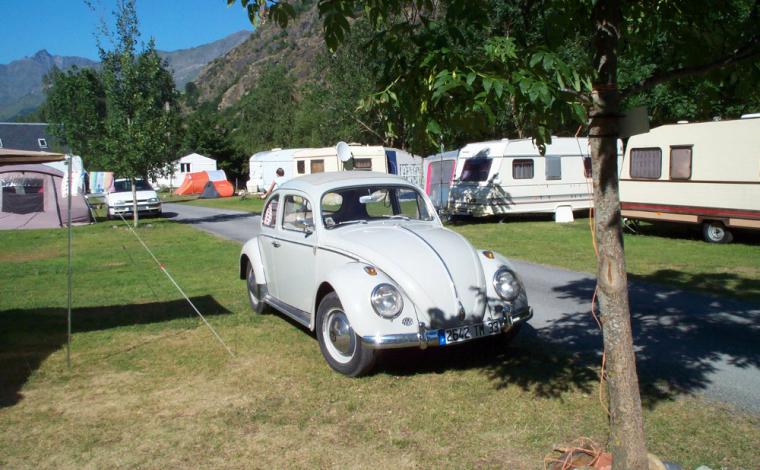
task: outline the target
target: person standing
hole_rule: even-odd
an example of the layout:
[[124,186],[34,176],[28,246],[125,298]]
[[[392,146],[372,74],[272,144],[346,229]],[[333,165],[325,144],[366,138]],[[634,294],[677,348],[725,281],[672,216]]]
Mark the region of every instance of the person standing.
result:
[[276,175],[267,191],[264,192],[261,196],[262,199],[266,198],[270,194],[278,187],[282,185],[286,180],[284,175],[284,171],[281,167],[276,170]]

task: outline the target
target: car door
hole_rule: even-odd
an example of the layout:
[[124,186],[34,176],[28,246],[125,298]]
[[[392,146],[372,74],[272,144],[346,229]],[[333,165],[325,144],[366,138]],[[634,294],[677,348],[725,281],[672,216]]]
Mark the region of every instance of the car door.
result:
[[316,235],[314,231],[313,211],[311,203],[305,195],[293,192],[283,195],[282,211],[282,221],[277,231],[278,246],[273,245],[276,263],[275,271],[275,277],[278,288],[278,298],[283,302],[304,312],[313,313],[316,284],[315,276],[316,272]]
[[276,276],[277,268],[276,258],[278,254],[276,249],[281,245],[278,240],[277,233],[278,216],[280,215],[280,195],[276,194],[270,198],[262,212],[261,232],[258,238],[260,250],[263,260],[267,284],[267,290],[268,294],[275,298],[279,298],[279,287]]

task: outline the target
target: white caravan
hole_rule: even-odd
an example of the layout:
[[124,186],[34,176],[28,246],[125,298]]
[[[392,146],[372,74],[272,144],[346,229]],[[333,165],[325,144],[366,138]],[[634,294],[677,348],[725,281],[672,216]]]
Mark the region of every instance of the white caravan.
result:
[[190,173],[205,171],[217,171],[217,160],[195,153],[191,153],[182,157],[168,165],[168,172],[166,176],[159,177],[151,181],[153,187],[161,189],[175,189],[182,185],[186,175]]
[[440,211],[448,206],[449,192],[455,176],[456,164],[459,151],[455,150],[433,155],[426,157],[424,162],[425,192],[430,198],[436,210]]
[[590,153],[587,138],[552,137],[552,143],[546,146],[545,156],[541,155],[538,148],[531,139],[507,139],[469,144],[460,150],[455,172],[455,180],[450,190],[449,203],[449,215],[468,215],[476,217],[526,213],[554,213],[558,221],[572,221],[572,211],[590,208],[593,204]]
[[632,136],[629,140],[620,176],[620,195],[623,217],[635,220],[664,221],[702,225],[704,239],[709,242],[724,243],[732,241],[731,228],[760,229],[760,115],[749,115],[737,120],[665,125],[652,129],[649,133]]
[[403,177],[408,181],[422,188],[422,158],[402,150],[377,146],[364,146],[357,144],[349,144],[353,159],[346,168],[339,158],[335,147],[313,148],[302,149],[295,153],[294,158],[296,167],[295,176],[324,172],[341,171],[348,169],[359,171],[372,171],[398,175]]
[[284,172],[284,177],[289,179],[295,176],[294,169],[293,157],[300,149],[284,149],[276,148],[269,151],[258,152],[249,158],[249,179],[246,185],[247,191],[253,193],[267,191],[269,187],[276,176],[276,172],[278,168],[282,168]]

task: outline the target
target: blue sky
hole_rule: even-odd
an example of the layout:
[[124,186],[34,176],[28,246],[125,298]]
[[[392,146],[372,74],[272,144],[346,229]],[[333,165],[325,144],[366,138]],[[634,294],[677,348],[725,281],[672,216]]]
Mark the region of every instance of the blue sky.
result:
[[[5,64],[44,49],[55,55],[83,56],[97,61],[98,58],[95,35],[101,14],[111,24],[116,0],[91,0],[99,12],[95,13],[88,8],[83,0],[0,0],[0,17],[2,21],[0,32],[0,63]],[[142,38],[146,42],[151,37],[155,38],[158,50],[184,49],[207,43],[243,29],[252,30],[245,11],[237,2],[228,8],[225,0],[136,0]]]

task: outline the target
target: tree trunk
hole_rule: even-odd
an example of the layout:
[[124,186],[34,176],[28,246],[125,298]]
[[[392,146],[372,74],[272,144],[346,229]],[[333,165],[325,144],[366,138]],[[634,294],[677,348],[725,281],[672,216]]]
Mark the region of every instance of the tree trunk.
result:
[[632,337],[618,188],[617,149],[620,95],[617,89],[617,48],[622,20],[619,0],[598,0],[593,12],[596,25],[594,62],[596,73],[590,127],[594,193],[596,242],[598,249],[597,283],[606,358],[610,409],[610,449],[613,455],[613,465],[615,469],[647,470],[648,466],[644,437],[642,413]]
[[133,224],[136,229],[138,226],[138,222],[139,218],[138,213],[138,203],[137,199],[136,180],[134,177],[131,177],[131,184],[133,200]]

